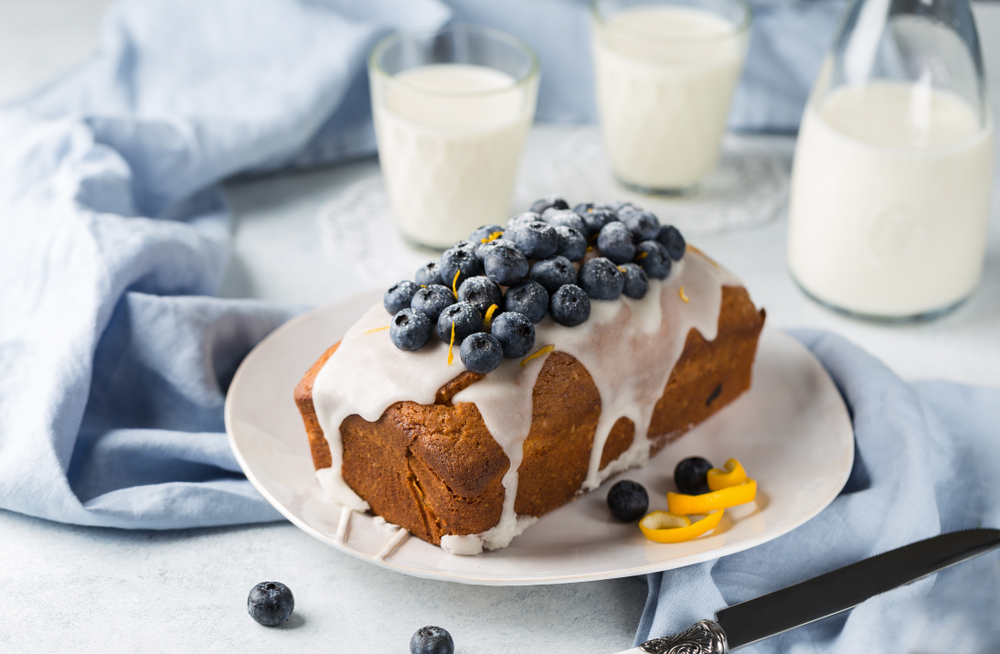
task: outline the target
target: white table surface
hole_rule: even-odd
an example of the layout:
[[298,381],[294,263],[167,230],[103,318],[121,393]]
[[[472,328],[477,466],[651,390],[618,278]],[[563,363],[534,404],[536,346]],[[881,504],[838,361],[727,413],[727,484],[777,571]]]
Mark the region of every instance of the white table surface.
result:
[[[453,632],[459,653],[612,652],[629,647],[647,594],[643,578],[553,586],[505,588],[468,586],[410,578],[358,561],[315,540],[290,524],[158,532],[72,527],[0,511],[0,584],[8,593],[0,617],[0,651],[30,651],[407,652],[409,636],[420,626],[437,623]],[[937,377],[965,383],[1000,385],[1000,197],[995,199],[984,278],[973,297],[953,313],[931,323],[893,326],[864,323],[830,313],[804,297],[789,278],[784,262],[785,216],[753,228],[690,238],[700,247],[742,277],[757,303],[767,308],[769,324],[781,327],[808,326],[833,330],[869,350],[907,379]],[[321,207],[356,182],[378,177],[378,163],[373,159],[320,170],[228,184],[235,215],[234,254],[221,294],[231,297],[255,297],[285,303],[317,305],[346,295],[337,279],[355,279],[351,292],[365,285],[349,262],[331,258],[324,246],[318,218]],[[5,0],[0,3],[0,101],[12,98],[76,63],[96,47],[98,20],[107,0]],[[282,580],[296,595],[296,615],[280,629],[257,626],[245,613],[246,594],[256,582]],[[1000,89],[1000,5],[978,4],[976,8],[992,89]],[[582,128],[567,126],[538,126],[530,136],[524,161],[538,162]],[[792,139],[769,137],[766,146],[791,157]],[[522,180],[532,174],[532,162],[522,166]],[[994,115],[1000,116],[995,96]]]

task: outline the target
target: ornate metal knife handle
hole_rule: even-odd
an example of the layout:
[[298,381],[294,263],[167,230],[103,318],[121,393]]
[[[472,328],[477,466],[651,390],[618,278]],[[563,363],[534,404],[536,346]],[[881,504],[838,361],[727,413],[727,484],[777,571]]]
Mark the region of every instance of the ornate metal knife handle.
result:
[[719,624],[710,620],[701,620],[692,627],[684,632],[661,638],[651,640],[639,646],[639,650],[651,654],[727,654],[729,650],[726,635]]

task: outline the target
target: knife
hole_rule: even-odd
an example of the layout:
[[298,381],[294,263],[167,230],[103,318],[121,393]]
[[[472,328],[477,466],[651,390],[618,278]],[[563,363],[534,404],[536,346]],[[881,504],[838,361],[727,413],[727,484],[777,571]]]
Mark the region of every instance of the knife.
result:
[[725,654],[729,651],[851,609],[871,597],[913,582],[943,569],[970,559],[1000,546],[1000,530],[980,528],[943,534],[874,556],[786,588],[718,611],[714,620],[702,620],[686,631],[666,637],[654,639],[619,654]]

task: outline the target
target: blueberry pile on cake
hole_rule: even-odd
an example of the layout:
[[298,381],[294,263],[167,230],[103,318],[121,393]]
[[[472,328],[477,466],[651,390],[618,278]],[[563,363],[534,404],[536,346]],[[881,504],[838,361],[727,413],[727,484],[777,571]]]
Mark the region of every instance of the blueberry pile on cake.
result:
[[687,243],[677,229],[630,203],[568,205],[562,198],[545,198],[503,226],[487,224],[385,292],[382,304],[371,308],[306,374],[294,393],[305,424],[319,482],[331,498],[358,511],[369,511],[455,553],[469,554],[505,546],[531,523],[620,471],[643,464],[662,447],[720,409],[748,389],[757,341],[764,319],[737,278]]

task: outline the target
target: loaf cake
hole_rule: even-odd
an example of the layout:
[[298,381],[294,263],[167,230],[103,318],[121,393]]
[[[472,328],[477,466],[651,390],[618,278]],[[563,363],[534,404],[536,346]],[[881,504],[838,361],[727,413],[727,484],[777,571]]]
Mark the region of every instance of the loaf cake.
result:
[[649,279],[645,297],[592,301],[588,320],[574,327],[560,325],[549,314],[536,324],[534,346],[529,356],[504,359],[494,371],[484,374],[469,371],[449,350],[454,346],[435,337],[418,351],[403,351],[393,344],[387,328],[392,317],[381,304],[373,307],[313,364],[295,390],[320,484],[331,498],[357,511],[369,511],[448,551],[467,555],[504,546],[541,516],[598,487],[609,476],[644,463],[661,448],[719,410],[749,388],[757,341],[765,319],[737,278],[691,246],[665,279]]

